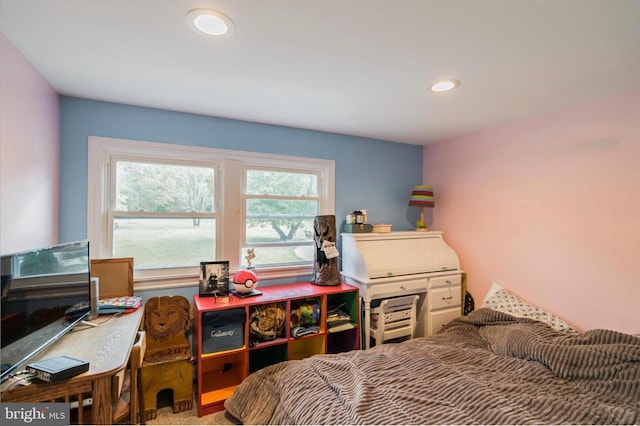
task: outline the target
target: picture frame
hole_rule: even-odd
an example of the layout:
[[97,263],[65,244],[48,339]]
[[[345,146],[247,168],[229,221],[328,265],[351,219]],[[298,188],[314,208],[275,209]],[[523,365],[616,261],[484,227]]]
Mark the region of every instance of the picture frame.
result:
[[213,297],[224,296],[229,296],[229,261],[211,261],[209,262],[200,262],[199,297],[205,297],[209,296]]

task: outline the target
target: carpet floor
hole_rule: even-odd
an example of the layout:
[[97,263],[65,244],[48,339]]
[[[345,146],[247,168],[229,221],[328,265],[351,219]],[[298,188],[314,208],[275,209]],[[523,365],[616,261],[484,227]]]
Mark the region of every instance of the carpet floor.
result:
[[170,401],[163,400],[162,395],[160,395],[157,406],[157,415],[155,419],[147,421],[146,424],[151,425],[235,425],[234,420],[225,416],[225,411],[222,411],[201,417],[198,417],[196,402],[194,397],[193,409],[178,413],[174,413]]
[[145,424],[152,425],[232,425],[237,424],[225,416],[225,412],[223,411],[200,417],[197,414],[197,409],[195,406],[192,410],[174,414],[171,407],[165,407],[158,409],[156,419],[148,421]]

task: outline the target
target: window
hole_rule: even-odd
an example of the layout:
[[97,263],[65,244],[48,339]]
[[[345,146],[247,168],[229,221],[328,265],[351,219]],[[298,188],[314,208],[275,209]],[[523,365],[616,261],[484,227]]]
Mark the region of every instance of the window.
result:
[[314,217],[319,214],[320,201],[318,184],[321,180],[319,173],[309,172],[262,169],[247,167],[244,172],[244,197],[245,229],[243,251],[253,250],[256,256],[253,266],[299,264],[313,261],[313,225]]
[[135,266],[139,269],[151,269],[185,267],[196,265],[203,259],[210,259],[216,255],[216,226],[217,214],[214,210],[214,194],[216,167],[161,163],[159,159],[152,162],[119,158],[114,155],[111,162],[114,178],[112,182],[115,192],[112,202],[115,206],[109,213],[111,252],[113,257],[133,257]]
[[313,259],[313,220],[316,215],[333,213],[334,161],[174,145],[89,137],[89,160],[88,236],[91,242],[92,257],[134,257],[136,289],[155,288],[161,286],[196,285],[198,277],[198,267],[201,261],[228,260],[232,271],[247,265],[248,251],[255,252],[250,265],[257,267],[262,278],[284,277],[310,273]]

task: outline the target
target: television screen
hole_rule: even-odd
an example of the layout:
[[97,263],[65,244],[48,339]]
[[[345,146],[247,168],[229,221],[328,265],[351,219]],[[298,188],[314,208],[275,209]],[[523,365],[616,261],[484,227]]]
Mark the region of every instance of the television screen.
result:
[[[1,302],[1,346],[2,378],[52,343],[71,329],[88,315],[90,303],[90,258],[88,241],[80,241],[1,256],[0,265],[2,295]],[[71,316],[64,314],[67,309],[78,304],[86,306],[86,310]]]

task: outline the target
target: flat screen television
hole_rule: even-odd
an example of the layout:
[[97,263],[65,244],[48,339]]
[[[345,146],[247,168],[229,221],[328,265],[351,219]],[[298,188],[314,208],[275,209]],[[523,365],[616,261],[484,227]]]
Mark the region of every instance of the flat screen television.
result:
[[[0,259],[1,291],[1,377],[3,381],[25,365],[29,360],[72,329],[89,316],[91,295],[89,242],[87,240],[60,244],[17,253],[2,255]],[[84,307],[70,316],[67,310],[74,305]]]

